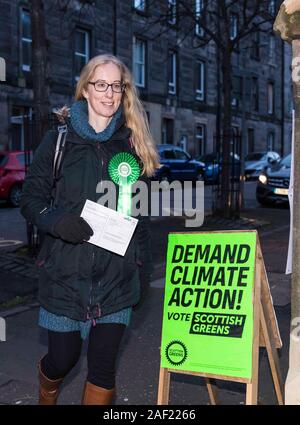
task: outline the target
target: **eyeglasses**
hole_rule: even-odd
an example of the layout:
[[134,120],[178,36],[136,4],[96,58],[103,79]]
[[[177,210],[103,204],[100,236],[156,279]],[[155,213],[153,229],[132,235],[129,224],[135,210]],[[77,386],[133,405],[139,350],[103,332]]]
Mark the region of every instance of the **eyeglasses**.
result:
[[106,92],[108,89],[108,87],[111,87],[113,92],[117,93],[121,93],[124,92],[126,85],[119,82],[114,82],[116,83],[109,84],[105,82],[99,81],[95,81],[97,82],[89,82],[87,83],[93,85],[96,91],[101,92]]

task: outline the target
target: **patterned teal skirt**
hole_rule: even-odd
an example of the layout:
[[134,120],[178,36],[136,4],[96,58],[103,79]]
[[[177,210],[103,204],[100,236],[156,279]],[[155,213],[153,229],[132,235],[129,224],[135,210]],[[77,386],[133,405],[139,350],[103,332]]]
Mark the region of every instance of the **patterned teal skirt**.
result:
[[[39,320],[38,324],[42,327],[49,330],[60,332],[65,332],[80,331],[82,340],[87,338],[89,334],[91,327],[93,324],[93,320],[81,321],[74,320],[69,318],[65,316],[60,316],[52,313],[46,310],[42,307],[40,307],[39,316]],[[123,324],[127,326],[129,325],[132,311],[132,307],[129,307],[114,313],[109,314],[105,316],[98,318],[94,321],[94,325],[96,324],[109,323],[118,323]]]

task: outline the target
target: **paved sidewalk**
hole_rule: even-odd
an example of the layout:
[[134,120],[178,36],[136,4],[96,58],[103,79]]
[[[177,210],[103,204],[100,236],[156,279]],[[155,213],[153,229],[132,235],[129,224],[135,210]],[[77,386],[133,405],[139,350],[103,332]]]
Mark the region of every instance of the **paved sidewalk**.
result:
[[[142,310],[138,313],[134,313],[130,329],[126,333],[123,342],[119,360],[117,379],[118,395],[116,401],[116,405],[155,405],[157,400],[160,354],[160,346],[163,298],[163,289],[151,288],[148,298]],[[38,389],[36,363],[45,354],[47,345],[47,337],[46,332],[37,326],[38,308],[33,306],[29,310],[7,318],[7,341],[0,343],[0,404],[19,405],[35,405],[37,401],[37,393]],[[172,374],[170,389],[170,405],[202,405],[209,404],[208,395],[203,378],[176,374]],[[80,404],[83,383],[87,374],[86,361],[86,355],[87,346],[85,342],[79,363],[65,380],[59,399],[59,404]],[[261,349],[259,367],[259,404],[272,405],[276,404],[276,397],[274,391],[265,349]],[[231,404],[236,405],[245,403],[245,385],[227,381],[218,381],[218,397],[221,404]],[[287,371],[289,320],[289,305],[275,308],[284,345],[280,359],[284,378]]]
[[33,259],[24,255],[22,256],[12,252],[8,252],[4,253],[3,250],[0,254],[1,282],[0,301],[0,311],[7,305],[17,302],[23,302],[35,296],[37,289],[37,285],[38,273]]
[[0,252],[0,269],[7,271],[31,278],[37,278],[37,271],[35,267],[34,260],[26,255],[22,256],[16,253],[10,252]]

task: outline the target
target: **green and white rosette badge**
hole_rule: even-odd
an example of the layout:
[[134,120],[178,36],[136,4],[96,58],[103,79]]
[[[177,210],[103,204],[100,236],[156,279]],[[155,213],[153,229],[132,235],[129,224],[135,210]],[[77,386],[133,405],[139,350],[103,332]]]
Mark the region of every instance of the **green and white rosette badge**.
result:
[[114,183],[119,184],[119,195],[118,200],[117,211],[129,216],[131,213],[131,189],[132,185],[137,181],[140,175],[140,168],[138,162],[132,154],[126,152],[122,152],[113,156],[108,165],[108,171],[110,176]]

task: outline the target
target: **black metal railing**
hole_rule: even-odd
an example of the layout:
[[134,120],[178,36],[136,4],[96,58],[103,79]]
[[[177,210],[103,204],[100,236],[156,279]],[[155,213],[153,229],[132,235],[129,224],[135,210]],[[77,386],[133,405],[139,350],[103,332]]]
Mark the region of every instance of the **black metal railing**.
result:
[[[217,215],[222,214],[224,207],[224,202],[227,202],[231,217],[239,217],[242,206],[241,179],[243,178],[241,175],[241,147],[242,139],[241,134],[237,131],[232,131],[232,133],[228,135],[223,135],[219,141],[215,140],[214,142],[215,148],[217,154],[216,159],[215,166],[218,171],[212,190],[212,213]],[[229,170],[228,183],[225,188],[222,182],[222,169],[227,166]],[[226,161],[224,157],[221,148],[227,144],[230,148],[229,158]]]
[[[50,115],[42,121],[37,122],[37,120],[33,117],[27,116],[23,118],[24,132],[24,139],[25,161],[26,172],[30,164],[34,155],[35,150],[39,145],[41,141],[37,137],[37,126],[41,124],[46,134],[47,130],[48,130],[57,128],[58,122],[54,114]],[[40,248],[42,240],[42,235],[34,224],[26,220],[26,224],[27,242],[28,248],[33,255],[37,254]]]

